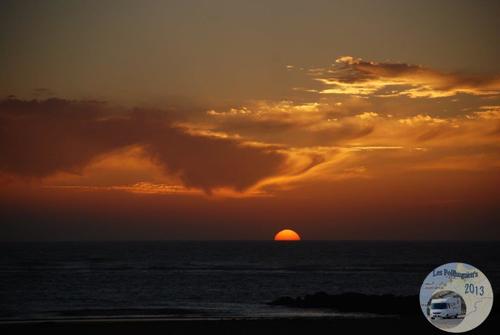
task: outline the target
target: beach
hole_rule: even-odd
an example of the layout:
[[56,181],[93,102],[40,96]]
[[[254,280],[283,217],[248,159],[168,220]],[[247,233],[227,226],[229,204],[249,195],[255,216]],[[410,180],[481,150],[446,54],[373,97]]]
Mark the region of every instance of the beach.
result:
[[[0,324],[0,331],[4,334],[18,334],[22,332],[31,333],[39,332],[54,334],[143,334],[224,334],[317,334],[321,333],[340,334],[352,333],[415,334],[442,334],[444,332],[432,326],[422,315],[417,317],[397,318],[369,318],[360,320],[351,318],[331,319],[236,319],[202,320],[137,320],[77,321],[20,323]],[[472,332],[475,334],[494,334],[499,328],[498,318],[491,317],[479,327]]]

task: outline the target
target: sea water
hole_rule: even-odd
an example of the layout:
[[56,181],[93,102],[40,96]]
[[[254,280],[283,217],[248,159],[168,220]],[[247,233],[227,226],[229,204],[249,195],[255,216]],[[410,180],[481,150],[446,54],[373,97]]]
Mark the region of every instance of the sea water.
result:
[[0,319],[109,318],[159,317],[163,318],[260,317],[298,317],[337,316],[333,311],[295,309],[267,305],[275,299],[284,296],[294,297],[321,291],[331,294],[350,292],[373,294],[417,295],[423,280],[436,266],[450,262],[464,262],[474,265],[487,275],[495,290],[500,280],[500,242],[446,242],[318,241],[282,242],[262,241],[160,241],[156,242],[36,242],[0,243]]

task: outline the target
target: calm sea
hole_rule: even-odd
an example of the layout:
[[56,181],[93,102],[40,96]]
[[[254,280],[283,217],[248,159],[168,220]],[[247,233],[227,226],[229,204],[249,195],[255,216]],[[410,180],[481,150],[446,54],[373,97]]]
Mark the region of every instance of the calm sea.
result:
[[500,242],[376,242],[304,241],[296,243],[245,241],[167,242],[65,242],[43,243],[0,243],[0,319],[30,319],[116,317],[275,317],[333,315],[327,311],[300,310],[269,306],[267,303],[281,296],[297,296],[322,291],[332,294],[347,292],[374,294],[418,295],[423,278],[436,266],[450,262],[465,262],[476,266],[488,276],[495,291],[500,283]]

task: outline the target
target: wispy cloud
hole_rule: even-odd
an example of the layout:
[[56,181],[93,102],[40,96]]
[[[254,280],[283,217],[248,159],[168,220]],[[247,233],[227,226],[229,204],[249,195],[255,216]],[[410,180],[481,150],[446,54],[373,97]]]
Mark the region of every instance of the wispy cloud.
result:
[[318,68],[309,70],[309,75],[324,85],[318,92],[324,94],[342,94],[366,96],[373,95],[381,97],[406,96],[412,98],[433,98],[454,96],[460,93],[474,95],[500,95],[500,76],[472,75],[458,73],[449,73],[436,70],[417,65],[402,63],[379,62],[367,61],[349,56],[345,56],[336,59],[335,63],[329,68]]

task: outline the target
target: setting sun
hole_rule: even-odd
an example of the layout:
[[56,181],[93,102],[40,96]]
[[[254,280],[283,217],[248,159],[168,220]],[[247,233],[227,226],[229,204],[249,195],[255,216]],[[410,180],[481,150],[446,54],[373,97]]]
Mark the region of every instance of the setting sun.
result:
[[301,240],[300,236],[295,231],[288,229],[284,229],[277,233],[274,238],[275,241],[297,241]]

